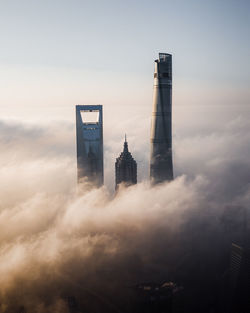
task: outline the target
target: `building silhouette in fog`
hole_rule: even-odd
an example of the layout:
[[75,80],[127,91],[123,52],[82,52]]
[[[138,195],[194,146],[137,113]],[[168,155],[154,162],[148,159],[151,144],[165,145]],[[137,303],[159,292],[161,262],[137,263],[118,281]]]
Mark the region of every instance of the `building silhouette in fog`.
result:
[[239,313],[237,312],[245,313],[250,312],[250,251],[249,247],[245,246],[240,246],[233,243],[232,246],[231,253],[230,276],[230,296],[231,302],[230,309],[230,313]]
[[77,147],[77,171],[78,183],[84,180],[99,188],[103,183],[104,178],[103,175],[103,128],[102,105],[76,105],[76,125]]
[[150,178],[152,183],[159,183],[173,180],[172,148],[172,55],[164,53],[159,53],[159,59],[155,60],[154,82],[153,97],[153,105],[151,127],[151,139],[150,137],[151,144],[150,167]]
[[125,139],[124,146],[123,150],[118,158],[116,159],[115,168],[116,183],[115,188],[117,190],[119,186],[122,182],[125,186],[129,186],[137,183],[137,163],[136,163],[128,149],[128,144],[126,139],[126,135],[125,134]]

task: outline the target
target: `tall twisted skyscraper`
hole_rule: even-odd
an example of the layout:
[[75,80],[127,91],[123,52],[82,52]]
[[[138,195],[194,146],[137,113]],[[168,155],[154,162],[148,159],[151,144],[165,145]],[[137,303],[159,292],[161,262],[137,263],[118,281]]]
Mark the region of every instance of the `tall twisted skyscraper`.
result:
[[172,55],[164,53],[159,53],[159,59],[155,60],[154,82],[153,101],[153,106],[151,128],[151,145],[150,168],[150,176],[152,183],[161,183],[161,182],[173,180],[172,148]]
[[102,106],[100,105],[76,105],[76,124],[77,146],[77,166],[78,182],[85,180],[93,185],[98,187],[103,184],[103,129]]
[[115,167],[116,180],[116,184],[115,189],[117,190],[119,186],[120,183],[124,183],[125,186],[129,186],[137,183],[137,163],[136,163],[128,149],[128,144],[125,136],[124,148],[122,153],[120,155],[116,160]]

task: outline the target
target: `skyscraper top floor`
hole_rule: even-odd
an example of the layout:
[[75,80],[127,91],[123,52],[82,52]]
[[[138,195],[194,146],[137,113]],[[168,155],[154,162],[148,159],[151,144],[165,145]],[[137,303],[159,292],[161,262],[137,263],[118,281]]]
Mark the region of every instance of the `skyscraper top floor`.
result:
[[159,59],[155,60],[155,62],[163,63],[170,62],[171,62],[172,56],[171,54],[165,53],[159,53]]

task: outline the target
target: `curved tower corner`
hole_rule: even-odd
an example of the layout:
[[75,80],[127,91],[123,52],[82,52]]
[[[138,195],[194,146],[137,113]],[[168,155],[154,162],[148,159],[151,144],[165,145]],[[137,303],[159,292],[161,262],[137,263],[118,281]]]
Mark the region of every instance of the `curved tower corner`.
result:
[[103,186],[103,126],[102,105],[76,105],[76,124],[77,158],[77,172],[78,184],[85,179],[89,183],[97,187]]
[[153,105],[151,127],[151,138],[150,173],[150,179],[153,184],[173,180],[172,146],[172,54],[160,53],[159,55],[159,59],[155,60],[154,82],[153,99]]

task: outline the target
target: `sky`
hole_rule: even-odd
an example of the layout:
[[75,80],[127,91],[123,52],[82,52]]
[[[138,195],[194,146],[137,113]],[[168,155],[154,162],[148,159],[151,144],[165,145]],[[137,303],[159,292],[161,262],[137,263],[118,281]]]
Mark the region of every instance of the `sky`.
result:
[[[55,121],[67,122],[72,128],[71,142],[74,142],[75,104],[102,104],[104,108],[104,145],[107,152],[114,141],[117,145],[112,157],[114,159],[120,151],[125,132],[139,164],[139,177],[146,177],[148,157],[141,156],[138,152],[138,140],[143,141],[146,156],[149,148],[150,119],[152,106],[153,62],[161,51],[173,54],[173,122],[174,150],[183,129],[193,128],[197,135],[203,128],[212,127],[214,122],[228,124],[233,119],[249,114],[250,84],[249,71],[250,44],[248,38],[250,25],[250,1],[196,1],[114,1],[77,1],[56,0],[52,1],[14,1],[0,1],[0,34],[1,38],[0,61],[0,112],[1,120],[13,123],[27,123],[35,125],[50,125]],[[75,154],[74,144],[70,153]]]
[[[149,1],[145,0],[129,1],[112,0],[104,1],[66,0],[42,1],[30,0],[18,1],[13,0],[7,1],[0,0],[0,22],[1,48],[0,57],[1,79],[0,112],[2,117],[28,120],[37,119],[74,119],[74,104],[104,104],[107,117],[115,107],[125,111],[128,106],[141,111],[145,116],[151,110],[153,60],[157,58],[159,52],[173,53],[174,97],[174,106],[191,104],[200,105],[215,105],[219,104],[248,105],[249,67],[250,45],[248,40],[250,23],[250,1],[241,0],[201,1],[197,0],[185,1]],[[210,100],[210,93],[218,94]]]

